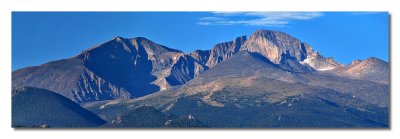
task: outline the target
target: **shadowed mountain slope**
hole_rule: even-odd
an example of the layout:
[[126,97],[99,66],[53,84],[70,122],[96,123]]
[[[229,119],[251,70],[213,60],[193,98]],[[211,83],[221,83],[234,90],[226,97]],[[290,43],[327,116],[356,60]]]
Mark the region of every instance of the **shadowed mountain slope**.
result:
[[38,127],[44,125],[48,127],[62,128],[81,127],[97,127],[105,123],[105,121],[96,115],[89,111],[83,108],[79,105],[69,99],[48,90],[29,87],[24,87],[13,90],[12,95],[12,127]]
[[201,72],[208,68],[203,65],[198,63],[190,57],[186,56],[180,51],[168,48],[150,41],[144,38],[125,39],[117,36],[116,38],[98,46],[89,49],[74,57],[67,59],[51,62],[38,66],[24,68],[13,72],[12,82],[15,87],[31,86],[35,87],[44,88],[56,92],[77,102],[84,102],[100,100],[121,99],[134,98],[139,97],[166,89],[172,86],[182,84],[193,78]]

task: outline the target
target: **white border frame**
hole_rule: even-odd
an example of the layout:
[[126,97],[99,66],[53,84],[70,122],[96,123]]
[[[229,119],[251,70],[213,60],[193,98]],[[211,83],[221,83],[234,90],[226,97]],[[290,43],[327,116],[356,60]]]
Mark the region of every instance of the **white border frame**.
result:
[[[267,138],[325,138],[329,139],[346,138],[395,138],[400,136],[400,91],[400,73],[400,32],[399,28],[400,24],[400,0],[0,0],[0,90],[1,108],[0,121],[1,125],[0,134],[1,138],[36,138],[47,139],[59,138],[63,139],[76,138],[88,138],[92,139],[115,138],[149,138],[153,137],[162,138]],[[388,11],[391,15],[391,58],[389,61],[391,64],[391,122],[389,130],[361,130],[345,129],[341,130],[321,129],[286,130],[272,129],[254,130],[250,129],[236,130],[150,130],[137,129],[121,130],[82,130],[78,129],[70,130],[15,130],[11,128],[11,23],[11,11]]]

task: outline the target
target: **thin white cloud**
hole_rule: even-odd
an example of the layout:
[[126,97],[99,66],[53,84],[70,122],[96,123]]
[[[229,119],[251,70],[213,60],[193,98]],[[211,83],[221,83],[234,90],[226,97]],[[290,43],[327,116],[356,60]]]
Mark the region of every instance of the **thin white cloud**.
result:
[[214,23],[208,22],[197,22],[198,25],[212,25]]
[[323,16],[323,14],[319,12],[214,12],[214,16],[208,17],[204,17],[199,19],[198,25],[238,25],[261,26],[268,26],[283,27],[287,27],[290,23],[290,21],[301,20],[312,20],[319,17]]

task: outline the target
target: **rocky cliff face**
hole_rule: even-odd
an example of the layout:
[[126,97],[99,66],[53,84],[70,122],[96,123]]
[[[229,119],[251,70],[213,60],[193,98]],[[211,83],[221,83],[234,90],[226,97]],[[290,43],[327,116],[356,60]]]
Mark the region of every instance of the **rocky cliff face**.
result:
[[200,63],[204,64],[203,65],[207,63],[210,57],[210,54],[211,50],[196,50],[188,54],[190,56],[197,62]]
[[208,69],[208,67],[196,61],[193,57],[187,55],[183,55],[179,57],[179,58],[170,70],[170,74],[166,77],[166,80],[171,86],[180,85],[184,84],[192,79],[201,73]]
[[307,54],[303,45],[301,41],[285,33],[276,31],[259,30],[252,34],[249,38],[246,42],[245,42],[241,48],[241,50],[245,50],[247,51],[260,53],[262,55],[266,57],[271,61],[276,64],[280,63],[282,59],[282,55],[293,57],[297,60],[300,61],[306,58]]
[[303,42],[296,38],[285,33],[277,31],[265,30],[259,30],[254,33],[247,39],[246,36],[239,37],[232,41],[222,43],[215,45],[213,49],[204,51],[200,50],[195,51],[189,54],[195,59],[199,59],[198,62],[204,64],[210,68],[227,59],[228,59],[238,52],[243,51],[258,53],[265,57],[274,63],[279,64],[286,65],[285,68],[289,70],[292,69],[303,72],[308,72],[314,70],[322,71],[331,70],[336,69],[334,68],[344,67],[344,65],[337,62],[332,58],[326,58],[319,54],[317,51],[313,50],[311,46],[304,42]]
[[240,50],[244,50],[259,53],[266,57],[274,63],[277,64],[283,63],[285,59],[293,59],[302,64],[310,66],[316,70],[331,70],[344,65],[337,62],[332,58],[326,58],[319,54],[317,51],[313,50],[311,46],[306,43],[302,42],[296,38],[285,33],[277,31],[259,30],[252,34],[249,38],[243,45]]
[[212,67],[225,60],[229,58],[238,52],[239,52],[240,49],[242,45],[246,40],[246,36],[241,36],[243,37],[239,37],[232,41],[216,44],[213,49],[211,49],[210,55],[208,60],[206,64],[208,67]]

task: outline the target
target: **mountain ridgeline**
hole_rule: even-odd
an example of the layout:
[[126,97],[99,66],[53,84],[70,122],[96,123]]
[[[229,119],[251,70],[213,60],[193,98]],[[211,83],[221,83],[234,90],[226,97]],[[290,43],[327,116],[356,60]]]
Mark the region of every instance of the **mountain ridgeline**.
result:
[[[263,56],[275,64],[287,70],[299,72],[308,72],[329,70],[341,68],[345,68],[345,66],[337,62],[332,58],[325,58],[311,48],[311,46],[285,33],[276,31],[258,30],[247,39],[247,36],[238,37],[232,41],[216,44],[212,50],[197,50],[187,54],[180,51],[157,44],[145,38],[139,37],[131,39],[126,39],[121,37],[117,37],[107,42],[84,51],[72,58],[55,61],[38,66],[24,68],[13,72],[12,77],[13,86],[29,86],[47,89],[58,93],[76,102],[86,102],[104,100],[135,98],[143,96],[171,88],[171,87],[184,84],[191,80],[203,72],[228,59],[239,52],[244,51],[257,53]],[[348,75],[356,78],[381,82],[387,79],[387,75],[380,77],[354,77],[348,70],[343,72],[343,75]],[[383,62],[383,66],[388,63]]]
[[[198,50],[188,53],[166,47],[141,37],[129,39],[117,37],[98,46],[90,48],[71,58],[50,62],[42,65],[25,68],[12,72],[12,82],[13,88],[19,88],[27,86],[46,89],[59,94],[77,103],[106,121],[101,127],[226,127],[230,128],[249,127],[322,127],[389,128],[389,64],[382,60],[372,57],[365,60],[354,60],[351,64],[347,65],[337,62],[331,57],[325,57],[315,50],[308,44],[283,32],[267,30],[259,30],[248,37],[244,36],[236,38],[231,41],[217,44],[210,50]],[[153,120],[145,120],[147,116],[155,118]]]

